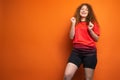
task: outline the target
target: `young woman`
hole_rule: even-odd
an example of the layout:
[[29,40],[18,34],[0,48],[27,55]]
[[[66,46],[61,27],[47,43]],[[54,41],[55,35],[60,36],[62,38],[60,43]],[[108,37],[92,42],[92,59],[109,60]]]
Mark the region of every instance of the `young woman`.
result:
[[89,4],[85,3],[83,4],[81,4],[77,9],[74,17],[71,18],[71,22],[70,39],[74,40],[73,41],[73,47],[70,57],[69,57],[67,65],[65,71],[64,80],[72,80],[72,78],[74,75],[76,71],[80,66],[82,63],[84,68],[85,74],[85,79],[88,80],[93,80],[93,76],[94,70],[96,66],[97,62],[97,58],[96,53],[97,53],[96,46],[95,42],[97,42],[99,38],[99,28],[98,23],[96,19],[93,11],[91,6]]

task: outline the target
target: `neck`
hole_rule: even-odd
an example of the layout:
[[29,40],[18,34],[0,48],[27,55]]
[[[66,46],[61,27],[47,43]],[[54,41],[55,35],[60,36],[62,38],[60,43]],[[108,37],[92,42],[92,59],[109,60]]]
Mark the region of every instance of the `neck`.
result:
[[86,21],[86,18],[84,17],[80,19],[82,20],[80,21]]

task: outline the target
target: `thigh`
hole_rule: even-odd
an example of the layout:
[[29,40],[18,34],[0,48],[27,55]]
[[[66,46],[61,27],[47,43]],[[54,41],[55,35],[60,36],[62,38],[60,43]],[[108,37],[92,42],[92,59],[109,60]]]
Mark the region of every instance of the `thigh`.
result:
[[95,55],[92,55],[88,56],[84,56],[83,60],[83,64],[84,68],[88,68],[95,69],[97,62],[97,56]]
[[65,71],[65,75],[68,75],[73,76],[78,68],[76,65],[70,62],[69,62],[66,67]]
[[90,68],[84,68],[85,72],[85,76],[86,80],[92,80],[93,79],[94,69]]
[[73,63],[75,65],[79,68],[81,63],[82,63],[82,57],[79,53],[79,52],[74,49],[73,49],[70,56],[68,60],[69,63]]

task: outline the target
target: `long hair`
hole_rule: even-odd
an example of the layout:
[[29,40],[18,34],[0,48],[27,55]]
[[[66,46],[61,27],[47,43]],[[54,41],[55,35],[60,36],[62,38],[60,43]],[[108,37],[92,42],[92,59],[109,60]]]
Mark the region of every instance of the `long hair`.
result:
[[90,21],[94,23],[94,22],[98,23],[95,16],[92,8],[91,5],[87,4],[88,3],[84,3],[80,5],[77,9],[74,15],[74,16],[76,19],[76,23],[77,25],[80,21],[81,22],[80,9],[83,7],[81,6],[85,6],[83,5],[87,6],[88,10],[88,14],[86,18],[86,21],[88,25]]

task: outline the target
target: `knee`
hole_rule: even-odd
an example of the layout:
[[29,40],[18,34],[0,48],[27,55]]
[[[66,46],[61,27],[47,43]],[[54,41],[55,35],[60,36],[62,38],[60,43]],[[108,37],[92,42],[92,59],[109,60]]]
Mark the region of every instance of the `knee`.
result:
[[69,72],[70,73],[65,73],[64,78],[64,80],[71,80],[73,76],[73,74]]
[[86,80],[93,80],[92,77],[86,77]]

